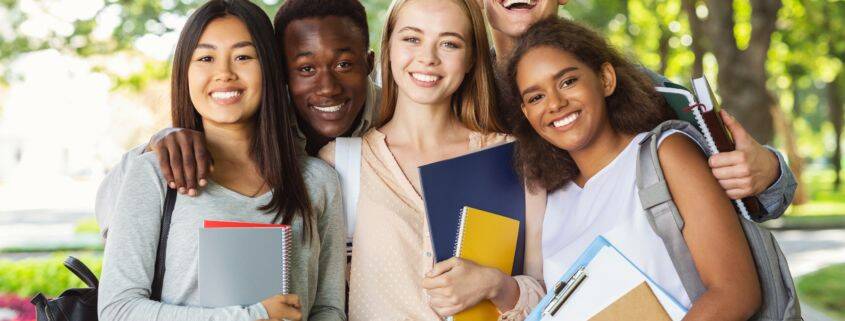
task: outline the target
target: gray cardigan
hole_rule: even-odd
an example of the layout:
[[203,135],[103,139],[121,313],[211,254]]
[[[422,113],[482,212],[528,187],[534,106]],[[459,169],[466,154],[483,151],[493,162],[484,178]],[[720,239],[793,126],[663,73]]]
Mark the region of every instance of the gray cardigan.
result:
[[[116,196],[104,257],[98,300],[99,317],[103,320],[251,320],[267,318],[267,312],[260,303],[244,307],[204,308],[198,307],[197,261],[198,231],[204,219],[233,220],[270,223],[275,214],[267,214],[256,209],[271,200],[272,192],[252,198],[239,194],[211,181],[198,197],[177,197],[172,219],[166,255],[166,267],[161,302],[149,301],[161,215],[165,192],[165,183],[154,153],[147,153],[130,161],[120,184],[112,185],[111,193]],[[336,174],[325,162],[309,157],[303,159],[303,172],[314,214],[313,222],[314,232],[309,242],[303,242],[303,225],[300,217],[293,221],[293,250],[291,272],[291,292],[300,296],[303,320],[345,320],[344,308],[345,270],[345,226],[339,184]]]

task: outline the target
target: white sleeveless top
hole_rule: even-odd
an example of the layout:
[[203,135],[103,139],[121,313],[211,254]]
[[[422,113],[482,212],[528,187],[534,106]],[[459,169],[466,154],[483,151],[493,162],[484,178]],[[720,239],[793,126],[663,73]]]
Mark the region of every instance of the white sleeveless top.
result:
[[[642,133],[637,135],[621,153],[608,165],[587,181],[583,189],[573,182],[548,195],[542,235],[543,271],[546,288],[551,289],[558,280],[597,236],[602,235],[614,245],[649,277],[687,308],[691,306],[690,300],[671,261],[668,253],[662,241],[652,228],[641,205],[636,184],[636,160],[640,141],[646,134]],[[660,137],[659,142],[674,133],[680,131],[668,131]]]

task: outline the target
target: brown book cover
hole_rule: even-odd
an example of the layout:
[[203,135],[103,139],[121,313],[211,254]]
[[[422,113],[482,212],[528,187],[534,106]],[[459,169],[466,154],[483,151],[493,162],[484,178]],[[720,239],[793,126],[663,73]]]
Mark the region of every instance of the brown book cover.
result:
[[641,320],[666,321],[671,321],[671,319],[647,283],[643,282],[617,300],[612,303],[597,314],[588,320],[592,321]]
[[[720,115],[720,107],[716,99],[715,95],[706,78],[702,77],[692,79],[693,89],[698,99],[699,106],[691,110],[696,116],[703,133],[708,139],[710,145],[711,153],[735,151],[735,146],[734,142]],[[751,196],[735,202],[741,213],[752,219],[757,220],[761,218],[763,213],[759,200],[755,197]]]

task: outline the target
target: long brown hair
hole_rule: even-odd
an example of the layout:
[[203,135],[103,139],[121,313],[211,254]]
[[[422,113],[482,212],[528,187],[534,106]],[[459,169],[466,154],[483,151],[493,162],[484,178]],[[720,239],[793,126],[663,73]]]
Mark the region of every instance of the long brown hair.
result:
[[[616,72],[617,82],[615,90],[606,100],[607,113],[611,127],[619,133],[634,134],[650,130],[665,120],[677,118],[675,113],[655,90],[652,81],[640,68],[630,62],[608,44],[605,39],[592,29],[561,18],[554,17],[539,22],[531,27],[518,42],[516,48],[507,68],[508,88],[509,101],[521,102],[518,86],[516,82],[517,66],[526,53],[534,48],[544,46],[558,49],[570,53],[596,73],[600,74],[603,63],[610,63]],[[568,152],[553,145],[541,137],[534,129],[521,111],[519,102],[507,109],[509,122],[517,139],[517,152],[515,164],[519,173],[533,186],[539,186],[550,191],[556,190],[579,175],[579,169]]]
[[303,236],[311,234],[311,205],[302,174],[300,152],[297,147],[292,124],[294,120],[283,78],[280,74],[282,54],[274,38],[273,28],[269,19],[262,9],[247,0],[212,0],[202,6],[188,19],[178,41],[174,58],[171,84],[172,118],[174,127],[185,128],[199,131],[203,130],[202,117],[196,110],[190,98],[188,79],[188,73],[191,57],[205,28],[212,20],[228,15],[237,17],[245,24],[253,40],[261,67],[262,77],[262,86],[260,106],[253,118],[254,123],[250,154],[262,177],[273,190],[270,202],[258,209],[275,213],[274,222],[282,217],[282,224],[290,224],[297,213],[301,215],[306,232]]
[[[504,128],[500,123],[496,113],[494,72],[489,50],[489,43],[486,32],[483,14],[475,0],[451,0],[459,5],[464,13],[470,21],[471,26],[470,57],[474,59],[470,72],[466,75],[457,91],[452,95],[451,104],[453,113],[458,117],[462,124],[471,130],[484,133],[497,132],[503,132]],[[380,111],[375,122],[375,127],[380,127],[392,119],[396,106],[398,89],[391,72],[390,53],[390,41],[399,13],[406,4],[413,0],[394,0],[391,4],[381,39],[381,68],[382,92]]]

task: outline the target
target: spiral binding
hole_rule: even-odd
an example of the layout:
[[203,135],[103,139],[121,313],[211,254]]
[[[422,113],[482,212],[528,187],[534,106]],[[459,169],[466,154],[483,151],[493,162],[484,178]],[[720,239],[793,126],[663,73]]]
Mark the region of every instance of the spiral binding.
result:
[[[695,104],[690,106],[690,110],[699,126],[708,146],[706,147],[710,150],[710,154],[713,155],[720,153],[713,138],[712,134],[704,121],[702,113],[700,107],[699,109],[700,104]],[[739,210],[741,215],[746,219],[751,220],[750,214],[741,199],[739,200],[733,200],[733,201]]]
[[290,294],[290,275],[291,263],[292,241],[292,234],[290,226],[286,226],[282,228],[283,237],[282,256],[283,261],[282,264],[282,294]]
[[454,257],[460,257],[463,238],[465,230],[465,225],[467,213],[467,207],[463,207],[460,211],[460,215],[459,224],[456,240],[454,246]]

